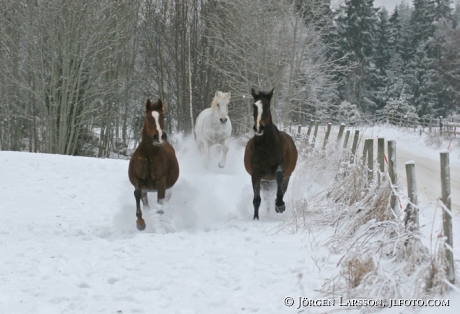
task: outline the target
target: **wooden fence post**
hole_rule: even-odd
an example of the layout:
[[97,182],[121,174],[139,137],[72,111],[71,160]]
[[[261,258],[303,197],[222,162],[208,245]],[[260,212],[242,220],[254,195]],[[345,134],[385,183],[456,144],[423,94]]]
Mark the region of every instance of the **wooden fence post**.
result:
[[405,212],[406,210],[405,220],[404,218],[406,228],[413,231],[419,230],[419,213],[418,215],[419,210],[417,207],[418,203],[416,183],[415,168],[415,163],[412,161],[408,161],[405,166],[406,166],[407,187],[408,191],[408,195],[410,202],[407,206]]
[[327,128],[326,134],[324,140],[322,149],[325,150],[329,135],[330,135],[331,128],[332,124],[330,123],[328,123]]
[[367,149],[368,156],[367,160],[368,176],[368,181],[371,182],[372,182],[373,178],[374,162],[374,147],[373,143],[374,143],[373,139],[366,139],[366,142],[368,142]]
[[451,205],[451,197],[450,176],[449,153],[447,152],[440,153],[441,161],[441,175],[442,197],[442,201],[446,207],[443,210],[443,234],[446,238],[446,244],[447,272],[447,278],[450,283],[454,284],[455,282],[454,259],[453,254],[453,239],[452,228]]
[[385,151],[385,139],[383,138],[378,138],[378,148],[377,155],[378,153],[377,160],[379,164],[379,168],[380,172],[378,178],[379,184],[382,178],[384,177],[383,174],[385,171],[384,155]]
[[307,146],[311,145],[310,144],[310,136],[313,124],[315,123],[313,122],[315,121],[311,120],[308,128],[307,135]]
[[356,153],[359,137],[359,130],[355,130],[354,138],[352,146],[351,157],[351,161],[349,161],[353,164]]
[[[391,181],[392,186],[395,186],[397,183],[397,177],[396,156],[396,142],[394,141],[388,141],[388,147],[387,145],[388,151],[389,167],[389,174]],[[399,210],[397,209],[396,196],[393,192],[390,201],[390,203],[391,207],[395,213],[399,213]]]
[[368,146],[369,144],[368,139],[365,139],[363,147],[363,151],[362,158],[363,166],[366,166],[366,162],[368,155]]
[[301,134],[301,125],[299,125],[298,128],[298,132],[296,133]]
[[315,123],[314,135],[312,139],[311,146],[312,150],[313,149],[316,141],[318,131],[319,121],[318,119]]
[[339,147],[341,139],[342,139],[344,130],[345,128],[345,124],[342,123],[340,126],[340,127],[338,135],[336,142],[337,143],[337,147]]
[[440,135],[442,135],[442,131],[443,125],[442,121],[442,117],[441,115],[439,121]]
[[343,149],[346,149],[348,145],[348,142],[350,134],[350,130],[347,130],[346,133],[344,141]]

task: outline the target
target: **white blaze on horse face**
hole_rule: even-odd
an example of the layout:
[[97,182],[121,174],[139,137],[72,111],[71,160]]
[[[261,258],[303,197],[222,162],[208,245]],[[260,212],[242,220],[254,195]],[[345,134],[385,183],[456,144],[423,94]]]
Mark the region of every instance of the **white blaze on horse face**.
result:
[[255,104],[257,107],[258,112],[256,122],[256,130],[257,130],[256,134],[259,133],[260,133],[260,123],[263,112],[263,106],[261,101],[259,99]]
[[155,120],[156,127],[158,132],[158,139],[159,143],[162,143],[162,131],[161,127],[159,123],[159,113],[155,111],[152,111],[151,115]]

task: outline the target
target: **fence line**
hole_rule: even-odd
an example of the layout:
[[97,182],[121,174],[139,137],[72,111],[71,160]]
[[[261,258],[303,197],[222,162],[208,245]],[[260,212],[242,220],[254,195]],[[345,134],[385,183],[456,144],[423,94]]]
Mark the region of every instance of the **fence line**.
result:
[[[445,238],[445,248],[447,265],[446,274],[446,281],[453,285],[455,282],[455,275],[453,249],[451,206],[450,173],[449,160],[449,153],[445,152],[441,154],[441,179],[443,210],[442,218],[443,220],[443,234]],[[398,186],[397,174],[396,151],[396,141],[387,141],[388,159],[386,161],[385,150],[385,138],[378,138],[377,143],[377,161],[379,165],[378,185],[386,177],[382,175],[385,171],[385,160],[388,164],[388,175],[391,181],[391,185],[392,191],[390,201],[390,206],[396,217],[400,217],[401,213],[398,207],[396,191]],[[409,161],[405,164],[407,180],[408,203],[405,210],[404,220],[404,224],[407,230],[411,232],[420,232],[419,211],[416,183],[415,166],[415,162]],[[374,177],[374,141],[372,137],[364,140],[362,158],[363,166],[366,171],[362,174],[367,176],[367,187],[376,181]],[[328,146],[336,150],[341,150],[347,154],[350,154],[349,164],[353,165],[356,160],[356,154],[358,147],[360,131],[355,129],[353,143],[350,150],[347,145],[351,130],[346,130],[345,138],[343,148],[339,145],[345,129],[345,124],[340,124],[339,134],[334,145]],[[315,126],[314,136],[311,139],[310,148],[314,150],[314,145],[317,135],[319,120],[315,122],[311,121],[307,133],[307,146],[309,145],[310,135],[314,122]],[[331,129],[332,124],[328,122],[322,149],[324,155]],[[301,133],[300,126],[297,133]],[[341,159],[344,160],[342,155]]]

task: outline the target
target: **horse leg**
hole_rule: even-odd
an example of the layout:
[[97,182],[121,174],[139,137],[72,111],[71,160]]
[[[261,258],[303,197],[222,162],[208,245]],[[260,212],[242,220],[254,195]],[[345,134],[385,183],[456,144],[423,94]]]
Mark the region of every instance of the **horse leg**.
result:
[[201,140],[199,141],[198,142],[199,150],[202,155],[205,153],[204,150],[204,144]]
[[288,186],[290,178],[290,176],[288,177],[283,179],[282,185],[282,189],[283,195],[286,193]]
[[283,195],[284,197],[285,190],[283,190],[283,179],[284,173],[281,167],[277,167],[279,168],[276,171],[275,176],[277,184],[277,190],[275,206],[275,210],[277,213],[281,213],[285,211],[285,204],[283,200]]
[[202,144],[203,149],[203,153],[205,156],[205,164],[208,165],[211,159],[210,156],[210,147],[207,142],[203,141]]
[[163,207],[165,202],[166,190],[166,184],[165,180],[161,180],[163,181],[159,184],[157,195],[157,203],[158,207],[157,212],[159,214],[163,214],[164,212]]
[[259,220],[259,214],[258,216],[259,209],[261,202],[260,192],[261,182],[261,177],[258,177],[252,176],[252,182],[254,194],[253,202],[254,210],[254,215],[253,219],[255,220],[255,219]]
[[222,159],[219,163],[219,167],[222,168],[224,168],[226,164],[226,159],[228,151],[229,150],[227,141],[224,141],[222,144],[223,153],[222,158]]
[[144,209],[148,209],[149,207],[148,199],[147,194],[147,192],[146,191],[142,191],[141,198],[143,205]]
[[134,192],[134,194],[136,201],[136,214],[137,218],[138,218],[136,223],[137,227],[137,229],[141,231],[145,229],[146,225],[145,226],[145,222],[142,217],[142,212],[140,207],[140,203],[142,192],[140,189],[136,188]]
[[273,184],[276,182],[270,181],[261,181],[261,186],[262,198],[265,202],[267,211],[268,213],[270,210],[270,198],[273,191]]
[[206,159],[207,163],[210,163],[211,159],[211,145],[208,143],[206,143],[205,146],[206,155]]
[[165,196],[165,200],[168,201],[171,199],[172,195],[172,193],[171,189],[167,190],[166,189]]

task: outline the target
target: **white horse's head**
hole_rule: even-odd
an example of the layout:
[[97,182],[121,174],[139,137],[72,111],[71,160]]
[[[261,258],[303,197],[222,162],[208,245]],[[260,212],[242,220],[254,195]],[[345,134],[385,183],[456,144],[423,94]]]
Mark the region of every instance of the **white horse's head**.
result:
[[220,123],[224,124],[227,122],[228,118],[228,105],[230,101],[230,92],[226,93],[220,92],[222,91],[217,91],[211,105],[211,108],[213,112],[213,114],[217,115],[218,119],[219,119]]

